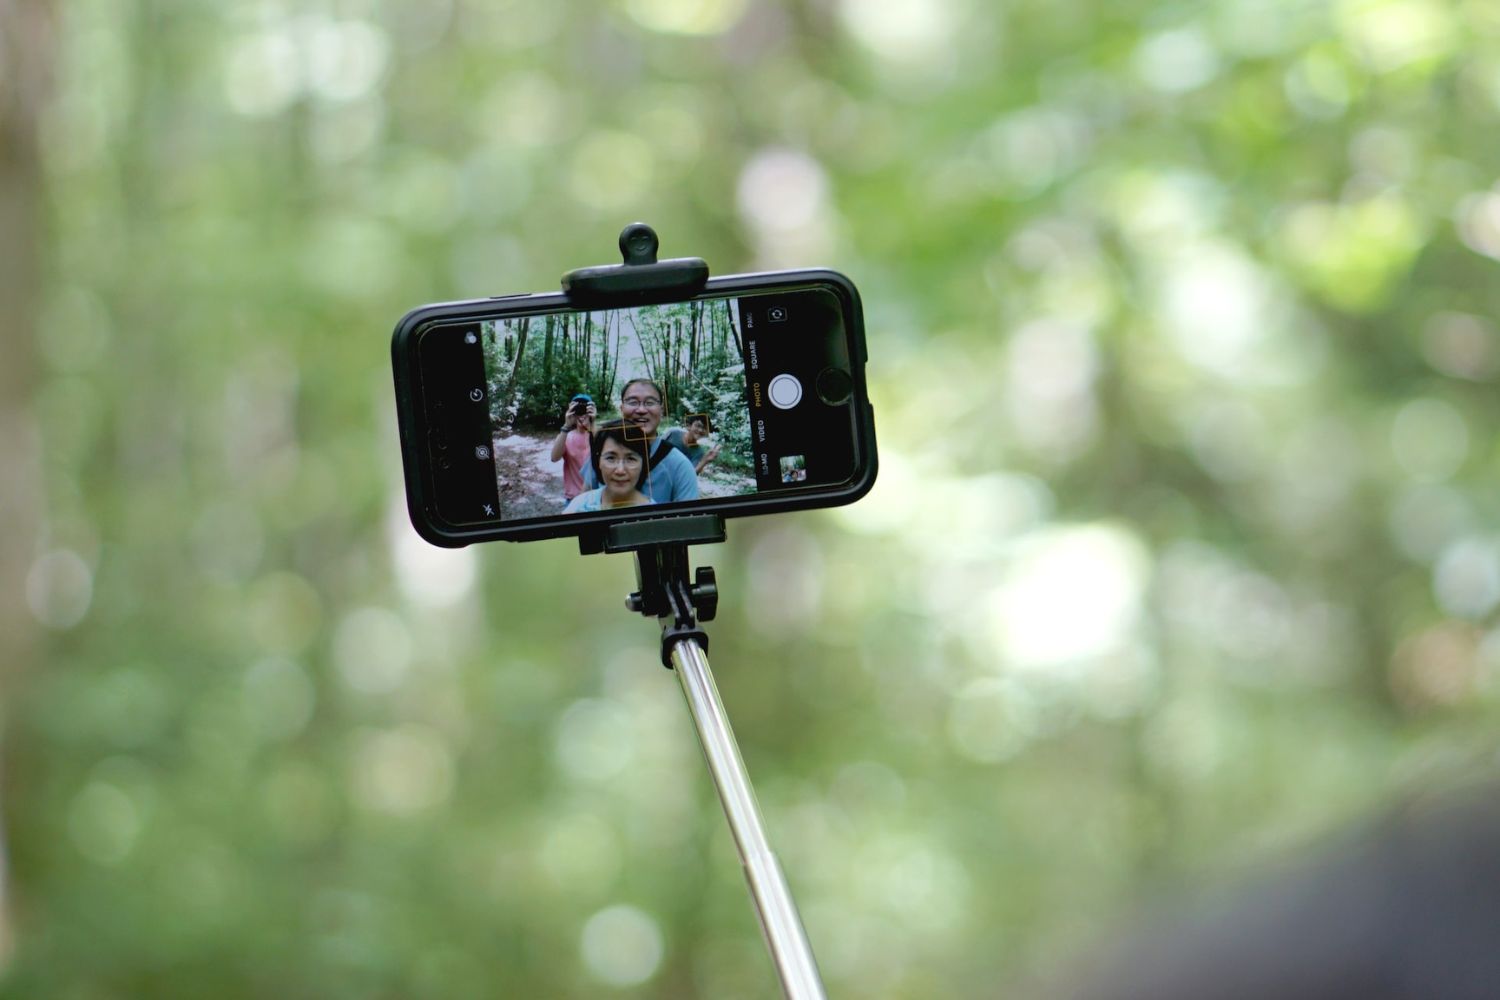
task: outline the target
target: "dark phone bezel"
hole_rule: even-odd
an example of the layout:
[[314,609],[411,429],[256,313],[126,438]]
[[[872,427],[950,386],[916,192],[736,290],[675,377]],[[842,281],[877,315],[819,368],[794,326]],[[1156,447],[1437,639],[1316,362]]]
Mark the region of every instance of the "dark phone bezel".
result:
[[878,469],[873,416],[865,379],[867,355],[861,303],[857,289],[846,275],[827,269],[804,269],[711,277],[699,294],[668,301],[695,301],[706,298],[723,298],[738,292],[761,292],[821,287],[832,291],[841,301],[850,351],[855,411],[855,471],[844,484],[809,488],[807,492],[778,491],[696,501],[689,507],[655,510],[648,508],[566,515],[566,520],[540,524],[463,526],[451,524],[437,516],[431,471],[425,459],[422,430],[423,408],[415,384],[417,334],[430,324],[476,316],[507,317],[577,308],[563,292],[525,293],[420,306],[406,314],[397,325],[392,336],[392,358],[408,512],[418,534],[434,545],[455,548],[486,541],[527,541],[598,533],[604,525],[700,513],[713,513],[726,518],[839,506],[855,501],[872,489]]

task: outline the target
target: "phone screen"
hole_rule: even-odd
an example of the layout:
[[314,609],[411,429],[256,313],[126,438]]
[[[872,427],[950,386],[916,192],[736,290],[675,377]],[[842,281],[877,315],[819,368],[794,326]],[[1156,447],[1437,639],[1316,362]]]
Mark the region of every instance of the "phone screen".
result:
[[430,323],[418,332],[416,347],[437,513],[452,524],[520,523],[655,506],[694,507],[716,499],[839,486],[856,476],[857,418],[850,345],[840,298],[828,289],[815,287],[592,311],[525,311],[514,306]]

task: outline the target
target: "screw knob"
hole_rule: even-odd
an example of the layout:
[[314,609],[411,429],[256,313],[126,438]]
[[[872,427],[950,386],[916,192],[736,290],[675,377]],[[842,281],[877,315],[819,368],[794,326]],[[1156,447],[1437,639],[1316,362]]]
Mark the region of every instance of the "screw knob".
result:
[[700,619],[705,622],[713,620],[717,613],[718,595],[715,573],[711,566],[697,567],[695,574],[695,582],[691,594],[693,603]]

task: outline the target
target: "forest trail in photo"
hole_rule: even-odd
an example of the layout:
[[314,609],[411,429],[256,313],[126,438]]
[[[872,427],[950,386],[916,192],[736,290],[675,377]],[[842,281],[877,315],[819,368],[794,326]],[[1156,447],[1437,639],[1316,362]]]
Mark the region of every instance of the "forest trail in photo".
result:
[[[562,461],[550,461],[550,453],[555,434],[518,431],[507,436],[496,435],[493,440],[493,452],[502,517],[507,520],[551,516],[563,510]],[[711,462],[698,477],[700,497],[717,497],[741,495],[756,491],[754,477],[720,467]]]
[[555,435],[526,432],[517,432],[507,436],[496,435],[492,444],[499,494],[501,516],[506,520],[553,515],[561,512],[563,507],[562,461],[550,461],[550,451]]

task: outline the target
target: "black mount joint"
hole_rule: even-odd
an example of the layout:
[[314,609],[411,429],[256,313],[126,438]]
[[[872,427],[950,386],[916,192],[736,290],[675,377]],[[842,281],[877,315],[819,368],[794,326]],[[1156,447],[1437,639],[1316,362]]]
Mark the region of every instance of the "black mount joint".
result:
[[671,650],[680,641],[693,638],[706,651],[708,647],[708,636],[698,623],[713,620],[717,610],[718,594],[713,568],[705,566],[699,567],[689,584],[687,549],[685,545],[655,547],[637,551],[637,582],[640,589],[630,595],[625,602],[628,609],[659,620],[662,626],[661,655],[663,666],[671,670]]
[[609,526],[599,538],[598,548],[590,548],[580,539],[582,552],[633,552],[636,557],[637,590],[628,596],[625,607],[630,611],[658,619],[662,626],[661,659],[664,667],[671,668],[671,652],[677,642],[693,638],[707,651],[708,637],[698,623],[712,621],[717,612],[718,594],[714,569],[703,565],[690,575],[688,545],[723,542],[727,537],[722,516],[707,514],[664,517]]
[[561,288],[574,308],[584,309],[674,301],[691,298],[702,292],[709,276],[708,264],[701,258],[676,258],[658,261],[659,237],[648,224],[636,222],[625,227],[618,238],[623,263],[576,269],[565,274],[561,280]]

